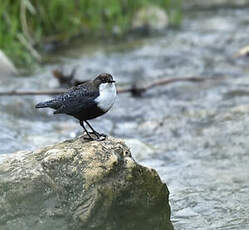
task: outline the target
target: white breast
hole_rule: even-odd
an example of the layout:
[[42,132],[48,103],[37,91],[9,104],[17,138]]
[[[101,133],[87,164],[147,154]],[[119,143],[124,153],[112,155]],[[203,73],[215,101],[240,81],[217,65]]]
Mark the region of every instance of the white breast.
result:
[[98,107],[100,107],[103,111],[107,112],[113,105],[116,97],[116,90],[115,83],[101,83],[99,87],[99,95],[95,100],[96,104],[97,102]]

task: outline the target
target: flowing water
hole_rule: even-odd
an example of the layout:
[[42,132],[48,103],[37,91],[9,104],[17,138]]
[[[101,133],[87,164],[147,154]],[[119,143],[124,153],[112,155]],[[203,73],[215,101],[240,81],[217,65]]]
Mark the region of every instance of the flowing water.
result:
[[[78,65],[76,77],[82,80],[91,78],[102,72],[110,72],[120,85],[140,84],[165,77],[179,77],[198,76],[206,79],[206,81],[197,83],[180,82],[152,89],[139,98],[132,97],[128,94],[120,94],[113,109],[106,115],[91,122],[96,129],[120,138],[137,139],[146,144],[146,148],[152,151],[143,151],[137,159],[141,163],[155,168],[166,183],[170,191],[170,202],[172,210],[172,221],[176,229],[249,229],[249,90],[249,58],[235,58],[234,54],[242,47],[249,44],[249,8],[234,10],[230,9],[187,13],[182,26],[179,30],[168,30],[162,35],[120,45],[92,46],[85,48],[74,47],[59,59],[64,65],[64,71],[68,72]],[[20,150],[33,149],[79,135],[82,131],[77,121],[64,115],[53,116],[52,111],[45,109],[38,111],[34,108],[35,103],[51,98],[46,96],[0,97],[1,118],[0,123],[0,153],[13,152]],[[0,90],[21,89],[45,89],[58,87],[58,83],[51,76],[51,71],[59,66],[55,64],[43,68],[39,73],[28,77],[0,77]]]

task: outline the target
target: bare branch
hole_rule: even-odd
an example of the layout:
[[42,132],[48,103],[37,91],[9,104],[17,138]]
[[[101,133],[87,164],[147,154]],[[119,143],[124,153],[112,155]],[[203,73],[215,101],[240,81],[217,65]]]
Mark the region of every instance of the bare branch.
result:
[[61,94],[67,91],[64,89],[55,89],[53,90],[44,90],[30,91],[26,90],[28,91],[19,91],[15,90],[3,92],[0,92],[0,96],[24,96],[33,95],[31,96],[38,95],[56,95]]
[[[155,87],[165,85],[176,82],[180,82],[184,81],[191,82],[198,82],[206,80],[204,79],[206,78],[194,77],[188,77],[184,78],[171,78],[161,79],[141,87],[135,85],[130,87],[124,88],[117,88],[117,91],[119,94],[124,93],[130,93],[134,96],[140,96],[146,91]],[[4,92],[0,92],[0,96],[18,96],[37,95],[57,95],[66,92],[66,89],[55,89],[53,90],[44,90],[38,91],[40,90],[34,91],[16,91],[16,90]]]
[[118,93],[126,93],[130,92],[133,96],[140,96],[146,91],[157,86],[159,86],[166,85],[171,83],[184,81],[193,82],[198,82],[206,80],[204,79],[206,78],[194,77],[187,77],[183,78],[166,78],[158,80],[144,86],[140,87],[133,85],[132,87],[124,88],[117,89]]

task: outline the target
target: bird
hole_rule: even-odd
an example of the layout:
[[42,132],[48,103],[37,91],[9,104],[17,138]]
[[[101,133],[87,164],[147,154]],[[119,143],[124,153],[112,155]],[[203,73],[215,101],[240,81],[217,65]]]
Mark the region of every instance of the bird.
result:
[[[110,110],[113,105],[114,104],[117,92],[116,90],[115,81],[111,74],[105,73],[100,73],[95,79],[87,81],[70,89],[63,94],[56,97],[48,101],[38,103],[35,107],[38,108],[51,108],[55,110],[53,114],[64,114],[72,116],[79,120],[79,122],[83,129],[88,136],[83,138],[90,140],[106,140],[106,134],[101,134],[94,130],[92,126],[87,121],[101,116]],[[92,131],[93,132],[88,131],[84,124],[85,122]],[[92,136],[93,133],[96,137]]]

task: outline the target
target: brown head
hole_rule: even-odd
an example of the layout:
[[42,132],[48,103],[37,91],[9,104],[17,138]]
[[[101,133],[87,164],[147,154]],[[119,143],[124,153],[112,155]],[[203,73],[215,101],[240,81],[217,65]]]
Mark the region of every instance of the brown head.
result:
[[93,81],[94,85],[98,86],[102,83],[115,83],[115,81],[113,79],[112,75],[107,73],[101,73],[103,74],[99,74]]

